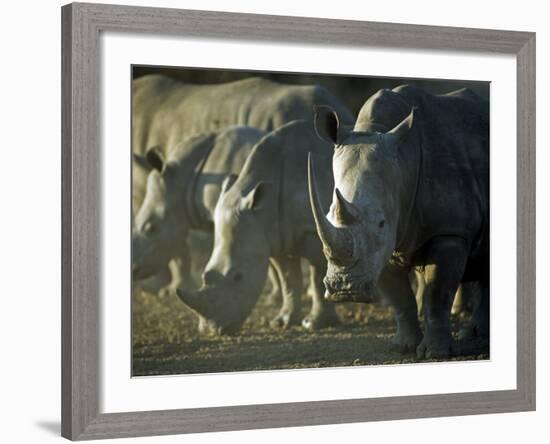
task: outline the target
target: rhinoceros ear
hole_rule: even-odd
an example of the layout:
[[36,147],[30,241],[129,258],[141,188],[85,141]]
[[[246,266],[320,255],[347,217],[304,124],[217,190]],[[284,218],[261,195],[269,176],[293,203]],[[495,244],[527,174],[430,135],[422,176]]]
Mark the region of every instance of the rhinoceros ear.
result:
[[147,150],[145,154],[145,158],[148,164],[153,168],[162,173],[164,166],[165,162],[164,157],[159,146],[155,146]]
[[236,181],[238,176],[235,174],[228,174],[223,181],[221,191],[222,194],[226,193]]
[[338,117],[335,111],[330,106],[324,105],[314,105],[314,126],[317,134],[322,140],[337,145],[338,139],[339,125],[340,126]]
[[271,182],[259,182],[244,198],[243,196],[242,207],[243,209],[254,210],[258,210],[264,208],[269,200],[269,195],[273,188]]

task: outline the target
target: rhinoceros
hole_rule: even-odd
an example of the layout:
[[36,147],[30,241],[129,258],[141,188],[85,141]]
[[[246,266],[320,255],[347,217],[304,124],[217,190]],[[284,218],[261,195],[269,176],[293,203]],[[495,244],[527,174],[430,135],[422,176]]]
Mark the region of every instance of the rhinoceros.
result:
[[[329,105],[340,112],[349,113],[344,105],[326,89],[317,85],[304,86],[280,84],[263,78],[250,78],[223,84],[203,85],[183,83],[167,76],[152,74],[134,80],[132,100],[132,145],[133,153],[143,155],[151,148],[158,148],[165,154],[181,141],[193,135],[208,132],[233,125],[251,126],[266,131],[271,131],[290,121],[300,119],[313,120],[313,106],[324,104]],[[139,197],[143,195],[142,188],[145,184],[146,171],[142,171],[138,162],[134,169],[134,191],[137,197],[135,209],[139,208]]]
[[[178,265],[183,272],[182,278],[172,282],[170,286],[188,284],[192,280],[189,275],[192,250],[189,244],[189,233],[195,230],[211,233],[213,228],[213,214],[223,180],[227,175],[239,172],[253,146],[266,134],[253,127],[235,126],[192,137],[176,146],[166,160],[155,150],[148,152],[146,156],[151,165],[144,200],[136,215],[132,239],[133,278],[140,283],[152,276],[162,273],[168,261],[175,256],[181,261]],[[277,274],[278,267],[270,266],[268,275],[272,293],[278,291],[282,285],[284,277]],[[208,334],[211,329],[206,319],[200,317],[199,330]],[[173,276],[181,276],[177,272]]]
[[[160,272],[172,258],[177,257],[181,260],[181,268],[184,272],[183,279],[188,278],[189,260],[189,249],[186,242],[189,232],[194,229],[212,231],[212,215],[224,178],[229,174],[239,172],[252,148],[265,134],[262,130],[244,126],[235,126],[194,136],[176,145],[165,159],[162,153],[153,148],[147,152],[145,158],[150,166],[144,200],[136,214],[132,238],[133,276],[134,280],[142,280]],[[183,283],[179,281],[175,285]]]
[[283,292],[283,306],[272,323],[283,327],[301,322],[300,294],[297,290],[301,281],[300,257],[307,259],[310,265],[310,278],[313,290],[311,311],[303,321],[303,327],[314,329],[337,324],[338,320],[333,305],[324,301],[322,279],[327,266],[309,206],[306,170],[308,152],[313,151],[325,171],[321,194],[328,205],[333,185],[331,167],[332,145],[319,139],[314,131],[313,122],[295,120],[268,134],[255,146],[238,176],[229,176],[225,182],[214,212],[214,249],[204,272],[203,287],[197,291],[177,290],[177,294],[184,303],[211,322],[219,332],[236,332],[257,302],[266,274],[270,258],[277,263],[286,282]]
[[[287,122],[297,119],[313,120],[313,105],[327,104],[345,115],[349,113],[339,100],[323,87],[286,85],[260,78],[251,78],[223,84],[211,85],[199,85],[183,83],[163,75],[151,74],[134,80],[132,86],[132,149],[134,156],[132,167],[132,204],[134,215],[140,207],[144,198],[151,164],[158,157],[168,157],[176,145],[194,135],[207,133],[233,125],[251,126],[269,132]],[[185,260],[177,257],[171,262],[172,280],[170,287],[177,285],[185,272]],[[176,238],[173,243],[179,242]]]
[[[404,348],[415,349],[419,358],[444,358],[453,353],[455,345],[451,336],[450,315],[452,300],[460,282],[478,281],[485,290],[481,305],[472,320],[475,329],[488,332],[489,239],[489,111],[488,102],[466,89],[442,95],[432,95],[412,86],[402,86],[390,91],[382,92],[364,104],[352,132],[339,131],[339,114],[325,107],[317,109],[315,122],[318,135],[334,145],[333,167],[335,188],[329,214],[325,216],[317,187],[313,162],[309,163],[310,197],[317,229],[328,264],[324,282],[326,290],[325,299],[333,301],[369,301],[377,287],[393,306],[398,329],[393,342]],[[425,283],[423,299],[424,335],[420,329],[415,299],[410,289],[408,273],[412,268],[422,273]]]

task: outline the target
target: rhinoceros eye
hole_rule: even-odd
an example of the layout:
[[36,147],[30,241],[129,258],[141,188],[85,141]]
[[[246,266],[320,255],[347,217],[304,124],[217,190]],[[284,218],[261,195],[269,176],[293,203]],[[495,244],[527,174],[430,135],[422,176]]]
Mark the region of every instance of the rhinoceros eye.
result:
[[385,220],[381,220],[378,225],[379,228],[383,228],[385,224]]

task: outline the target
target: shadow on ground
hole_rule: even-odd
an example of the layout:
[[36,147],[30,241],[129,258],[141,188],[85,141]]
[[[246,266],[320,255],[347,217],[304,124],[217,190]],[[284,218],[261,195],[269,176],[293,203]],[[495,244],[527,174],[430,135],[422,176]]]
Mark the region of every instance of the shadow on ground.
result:
[[[161,297],[135,292],[133,308],[133,376],[139,376],[286,369],[398,364],[418,362],[414,354],[401,354],[391,348],[390,340],[395,332],[395,325],[389,308],[371,305],[345,304],[336,307],[342,321],[342,326],[311,333],[295,326],[287,330],[273,330],[268,326],[269,320],[277,314],[277,304],[263,296],[238,336],[205,338],[198,335],[196,317],[175,297]],[[461,353],[451,360],[476,360],[489,358],[489,344],[487,340],[473,340],[459,344]],[[455,332],[467,320],[458,317],[454,319]],[[304,298],[304,306],[308,303]]]

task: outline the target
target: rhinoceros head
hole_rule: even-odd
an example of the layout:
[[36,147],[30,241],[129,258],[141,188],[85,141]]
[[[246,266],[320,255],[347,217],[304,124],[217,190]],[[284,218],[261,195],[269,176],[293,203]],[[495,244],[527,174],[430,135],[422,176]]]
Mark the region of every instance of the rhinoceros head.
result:
[[[134,280],[145,279],[160,271],[174,255],[177,245],[173,240],[179,238],[178,214],[174,210],[177,201],[171,175],[171,168],[164,161],[159,151],[152,149],[147,152],[145,161],[149,167],[150,171],[147,177],[144,200],[136,214],[132,234],[132,267]],[[144,163],[144,158],[139,161]]]
[[178,289],[177,294],[184,303],[200,315],[203,320],[202,330],[207,333],[214,334],[234,333],[239,329],[254,307],[265,283],[268,269],[269,245],[263,225],[263,221],[272,190],[271,182],[259,182],[248,190],[243,188],[235,175],[230,175],[223,183],[221,193],[214,212],[214,247],[209,261],[204,271],[202,288],[195,292]]
[[317,230],[323,245],[323,251],[327,260],[327,273],[324,280],[326,289],[325,297],[336,302],[341,301],[369,302],[375,299],[376,285],[382,270],[395,250],[400,213],[400,199],[398,191],[401,185],[400,162],[400,150],[407,143],[414,131],[414,111],[402,122],[388,133],[364,132],[355,129],[342,137],[338,130],[338,118],[331,109],[316,109],[316,130],[320,137],[334,144],[333,169],[335,185],[332,202],[328,215],[323,214],[317,190],[313,160],[309,158],[308,173],[310,200]]

